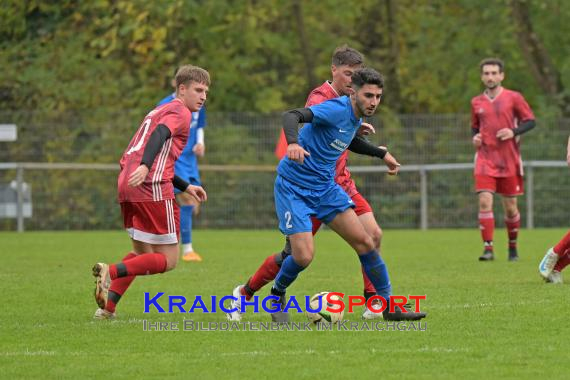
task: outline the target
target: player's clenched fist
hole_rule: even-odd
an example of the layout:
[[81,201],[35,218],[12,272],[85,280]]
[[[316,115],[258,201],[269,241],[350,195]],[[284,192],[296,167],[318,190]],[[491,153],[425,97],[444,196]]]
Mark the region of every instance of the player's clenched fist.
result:
[[305,156],[309,156],[311,154],[308,152],[302,147],[298,144],[296,143],[292,143],[294,144],[289,144],[287,148],[287,156],[290,160],[303,164]]

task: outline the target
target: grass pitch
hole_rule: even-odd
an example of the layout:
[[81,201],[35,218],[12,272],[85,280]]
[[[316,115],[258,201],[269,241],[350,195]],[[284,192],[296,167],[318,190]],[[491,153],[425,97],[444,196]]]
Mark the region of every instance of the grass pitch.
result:
[[[195,296],[228,295],[237,284],[245,282],[268,254],[281,250],[283,239],[276,231],[195,231],[195,245],[204,258],[202,263],[180,263],[175,271],[162,275],[137,278],[117,308],[118,321],[92,321],[96,306],[92,296],[93,284],[90,268],[97,261],[117,262],[131,247],[125,232],[56,232],[0,233],[2,308],[0,316],[0,365],[3,378],[194,378],[207,379],[260,378],[449,378],[564,378],[568,375],[569,285],[546,285],[538,278],[537,265],[547,248],[557,242],[565,229],[521,231],[519,262],[511,263],[506,260],[506,234],[503,229],[496,232],[496,261],[481,263],[477,261],[481,246],[477,230],[384,231],[383,256],[389,268],[394,294],[427,294],[421,310],[429,312],[424,331],[143,331],[143,321],[181,322],[186,319],[203,322],[224,322],[224,313],[186,315],[178,314],[143,313],[143,292],[183,295],[190,300]],[[323,230],[316,238],[316,259],[290,288],[289,295],[308,295],[327,290],[359,295],[363,292],[358,259],[349,247],[332,232]],[[268,321],[270,315],[247,313],[244,321]],[[292,313],[292,322],[305,322],[305,315]],[[352,321],[360,321],[361,311],[344,317]],[[258,295],[267,296],[269,289],[263,289]]]

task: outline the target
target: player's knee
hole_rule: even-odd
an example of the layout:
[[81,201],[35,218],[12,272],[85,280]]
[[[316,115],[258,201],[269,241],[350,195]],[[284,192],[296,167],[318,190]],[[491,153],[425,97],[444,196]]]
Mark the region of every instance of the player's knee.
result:
[[294,261],[299,265],[303,267],[305,267],[309,266],[312,261],[314,256],[312,252],[303,252],[303,253],[296,255],[294,255]]
[[165,272],[167,272],[173,270],[177,265],[179,259],[178,254],[174,255],[165,255],[166,257],[166,267]]
[[375,240],[368,234],[363,234],[355,243],[353,246],[357,252],[368,252],[373,250],[376,249]]
[[506,218],[508,219],[512,219],[519,215],[519,212],[517,207],[515,206],[513,207],[509,207],[505,210]]
[[382,240],[383,233],[380,227],[378,227],[374,229],[371,234],[370,234],[373,241],[374,247],[375,249],[379,249],[381,242],[381,238]]

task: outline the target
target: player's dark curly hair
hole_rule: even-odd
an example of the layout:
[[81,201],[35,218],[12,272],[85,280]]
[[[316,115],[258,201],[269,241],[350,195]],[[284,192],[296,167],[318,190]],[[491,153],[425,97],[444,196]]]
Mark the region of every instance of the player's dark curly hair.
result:
[[374,69],[370,68],[362,68],[354,71],[352,75],[352,86],[354,89],[358,89],[362,87],[366,84],[371,84],[376,85],[382,89],[384,85],[384,79],[382,75]]
[[504,63],[501,59],[492,57],[494,58],[486,58],[481,61],[479,65],[481,73],[483,69],[483,66],[488,65],[495,65],[499,67],[499,72],[503,73],[504,69]]
[[347,66],[362,65],[364,62],[364,58],[362,54],[358,51],[346,45],[343,45],[336,48],[333,54],[332,59],[332,64],[336,66],[349,65]]

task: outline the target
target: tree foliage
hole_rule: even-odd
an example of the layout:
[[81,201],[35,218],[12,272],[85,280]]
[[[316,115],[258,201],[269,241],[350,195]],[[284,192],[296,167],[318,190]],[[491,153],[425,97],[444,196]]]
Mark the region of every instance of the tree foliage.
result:
[[[570,31],[564,16],[570,15],[570,4],[562,1],[516,0],[489,2],[462,0],[451,2],[372,0],[350,3],[334,0],[315,2],[265,0],[232,2],[224,0],[196,1],[131,1],[97,0],[87,2],[34,0],[26,2],[7,0],[0,11],[3,22],[0,26],[1,48],[0,109],[32,109],[57,112],[72,110],[104,109],[118,111],[125,108],[148,109],[168,88],[173,68],[180,63],[190,62],[207,68],[212,74],[213,82],[209,104],[210,110],[272,112],[303,104],[308,91],[329,76],[330,56],[333,48],[345,42],[364,51],[369,66],[378,68],[387,74],[387,86],[386,103],[393,111],[411,113],[465,113],[470,98],[481,89],[476,64],[485,56],[501,56],[507,63],[507,86],[523,91],[532,104],[554,114],[566,107],[570,60],[568,52]],[[543,62],[550,62],[559,79],[558,94],[548,90],[533,72],[537,71],[536,62],[530,61],[521,40],[520,23],[516,23],[516,12],[523,5],[529,29],[543,48]],[[559,101],[549,102],[554,95]]]

